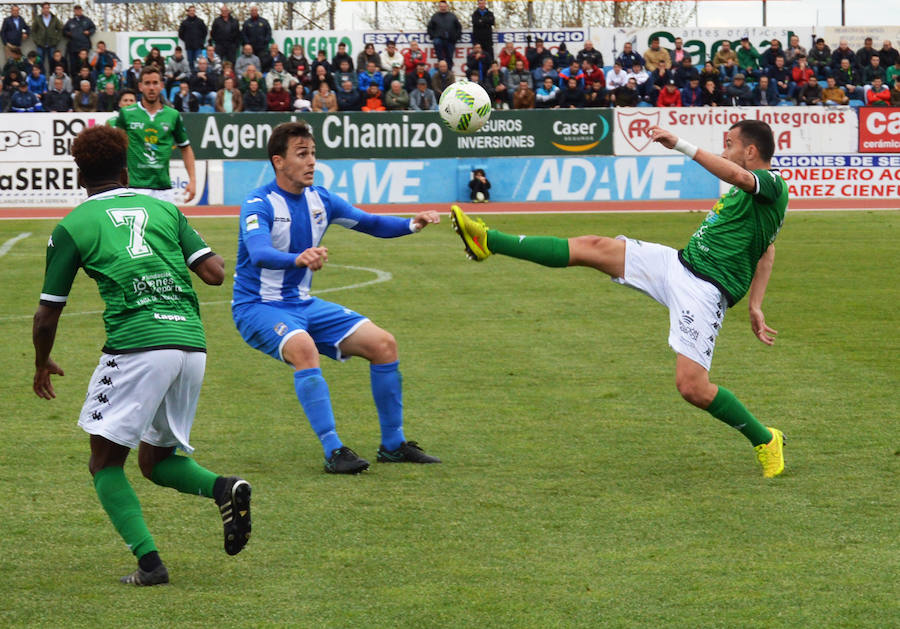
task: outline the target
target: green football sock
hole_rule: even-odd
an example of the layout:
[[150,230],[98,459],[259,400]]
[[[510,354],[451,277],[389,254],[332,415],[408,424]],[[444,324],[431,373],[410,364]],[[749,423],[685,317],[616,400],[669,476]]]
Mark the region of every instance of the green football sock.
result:
[[527,236],[511,235],[495,230],[487,230],[487,248],[492,252],[530,261],[549,267],[567,267],[569,262],[569,247],[567,239],[543,236]]
[[94,486],[103,507],[118,532],[135,556],[140,558],[150,552],[158,550],[146,525],[138,499],[127,479],[122,467],[107,467],[94,474]]
[[719,385],[717,394],[706,410],[715,417],[738,430],[751,441],[753,446],[769,443],[773,437],[768,428],[758,421],[734,395],[734,394],[725,388]]
[[213,488],[218,475],[202,467],[191,458],[173,454],[155,465],[151,474],[151,480],[158,485],[173,488],[182,493],[205,496],[210,498],[214,496]]

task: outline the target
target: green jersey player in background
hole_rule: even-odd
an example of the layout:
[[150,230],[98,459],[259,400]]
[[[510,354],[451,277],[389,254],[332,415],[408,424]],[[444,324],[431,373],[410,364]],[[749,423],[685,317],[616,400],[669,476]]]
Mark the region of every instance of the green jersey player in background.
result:
[[133,105],[122,108],[117,116],[109,123],[124,130],[129,139],[127,161],[130,187],[137,191],[165,201],[176,203],[176,192],[173,188],[169,173],[169,164],[175,144],[180,148],[189,179],[185,192],[184,201],[189,202],[196,194],[195,159],[184,125],[181,113],[171,107],[164,105],[161,96],[164,85],[160,70],[152,65],[143,69],[138,86],[142,99]]
[[78,423],[90,436],[90,469],[97,494],[113,524],[139,562],[137,571],[120,579],[123,583],[141,585],[168,583],[169,576],[142,515],[140,504],[122,468],[131,449],[138,447],[139,466],[144,476],[157,484],[186,493],[215,499],[224,523],[225,551],[236,555],[250,538],[250,484],[237,477],[221,477],[203,468],[192,459],[174,454],[176,445],[190,454],[189,438],[205,368],[205,337],[196,294],[192,287],[189,268],[207,284],[220,285],[224,278],[224,260],[210,249],[174,205],[129,190],[126,166],[127,137],[123,131],[106,125],[84,129],[72,144],[72,154],[79,168],[79,182],[90,196],[56,226],[48,243],[45,279],[34,321],[33,338],[36,353],[33,389],[40,398],[55,398],[51,375],[63,376],[63,371],[50,357],[60,317],[79,267],[95,280],[106,307],[103,316],[107,336],[100,360],[91,378]]
[[733,187],[721,197],[682,250],[622,237],[583,236],[570,239],[511,235],[488,229],[484,222],[467,217],[456,205],[451,208],[452,225],[462,238],[469,258],[480,261],[493,254],[503,254],[552,267],[587,266],[608,274],[616,282],[638,289],[670,309],[669,343],[676,353],[676,386],[684,399],[745,434],[754,447],[765,477],[775,477],[784,470],[783,433],[760,423],[730,391],[709,381],[709,372],[715,343],[726,309],[733,306],[748,292],[751,328],[760,341],[772,346],[776,332],[766,324],[761,305],[774,263],[774,241],[782,225],[788,202],[787,185],[781,177],[769,170],[775,146],[772,129],[762,121],[742,120],[730,128],[721,157],[694,146],[657,126],[650,130],[651,138],[668,148],[678,150]]

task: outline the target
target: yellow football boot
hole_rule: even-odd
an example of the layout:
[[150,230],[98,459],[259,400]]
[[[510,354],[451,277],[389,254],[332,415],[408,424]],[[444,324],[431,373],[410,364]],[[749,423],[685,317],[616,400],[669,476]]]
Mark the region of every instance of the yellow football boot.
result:
[[785,466],[784,462],[783,447],[785,441],[783,433],[776,428],[768,427],[773,435],[772,440],[768,443],[755,446],[756,456],[763,468],[763,475],[767,478],[772,478],[782,473]]
[[487,246],[487,227],[481,219],[474,220],[470,218],[456,205],[451,205],[451,221],[454,229],[463,241],[467,255],[471,260],[481,261],[492,255]]

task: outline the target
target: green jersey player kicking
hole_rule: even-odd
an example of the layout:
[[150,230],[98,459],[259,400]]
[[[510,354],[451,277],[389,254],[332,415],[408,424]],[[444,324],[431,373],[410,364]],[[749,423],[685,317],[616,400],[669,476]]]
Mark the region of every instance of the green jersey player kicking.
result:
[[95,280],[106,307],[103,317],[107,336],[100,360],[91,378],[78,423],[90,436],[90,470],[99,499],[113,524],[139,562],[137,571],[120,579],[124,584],[153,585],[169,582],[168,573],[142,515],[141,506],[122,468],[131,448],[138,448],[139,466],[144,476],[159,485],[215,499],[224,523],[225,551],[233,556],[245,546],[250,534],[250,484],[237,477],[221,477],[203,468],[192,459],[174,454],[176,445],[190,454],[189,438],[205,368],[205,336],[188,268],[208,284],[220,285],[224,277],[224,260],[212,252],[175,205],[127,190],[126,150],[128,142],[124,131],[105,125],[82,130],[73,143],[71,152],[79,168],[79,184],[86,188],[89,198],[73,210],[54,228],[48,245],[45,279],[32,331],[36,355],[33,389],[40,398],[55,398],[51,374],[62,376],[64,372],[50,357],[60,317],[79,267]]
[[161,93],[164,88],[161,71],[154,66],[149,66],[141,72],[138,86],[142,99],[135,104],[123,108],[109,123],[126,131],[129,140],[127,160],[130,186],[137,191],[162,200],[176,203],[176,197],[169,174],[169,163],[175,144],[180,148],[189,179],[185,192],[184,202],[190,201],[196,194],[195,159],[184,125],[181,113],[171,107],[165,106],[161,98]]
[[456,205],[451,208],[452,221],[471,259],[482,260],[493,254],[503,254],[552,267],[589,266],[610,275],[613,281],[638,289],[670,309],[669,345],[677,352],[676,385],[684,399],[740,431],[752,442],[766,478],[775,477],[784,470],[783,433],[760,423],[729,390],[710,382],[709,374],[714,346],[726,309],[734,305],[749,291],[750,326],[759,340],[772,346],[776,332],[766,324],[761,305],[774,263],[774,240],[782,225],[788,202],[787,186],[782,178],[769,170],[775,146],[771,128],[761,121],[743,120],[732,126],[727,134],[725,151],[720,156],[696,147],[657,126],[649,130],[652,139],[666,147],[680,151],[732,187],[718,201],[681,251],[661,245],[620,237],[584,236],[568,239],[511,235],[487,228],[483,221],[470,219]]

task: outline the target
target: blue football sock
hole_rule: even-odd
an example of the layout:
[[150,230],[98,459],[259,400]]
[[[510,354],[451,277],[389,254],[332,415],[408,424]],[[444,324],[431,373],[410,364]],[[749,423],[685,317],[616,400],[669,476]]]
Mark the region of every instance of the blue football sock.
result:
[[294,375],[296,394],[313,429],[322,444],[325,457],[329,458],[333,450],[342,447],[342,443],[336,432],[335,421],[328,386],[322,375],[319,367],[297,371]]
[[371,389],[379,418],[382,436],[382,445],[388,450],[396,450],[405,440],[403,428],[402,378],[398,368],[398,360],[391,363],[377,365],[370,364]]

